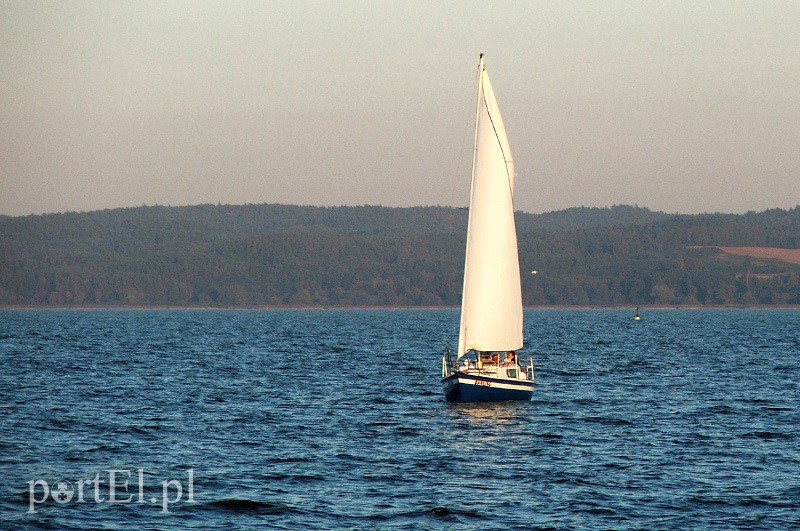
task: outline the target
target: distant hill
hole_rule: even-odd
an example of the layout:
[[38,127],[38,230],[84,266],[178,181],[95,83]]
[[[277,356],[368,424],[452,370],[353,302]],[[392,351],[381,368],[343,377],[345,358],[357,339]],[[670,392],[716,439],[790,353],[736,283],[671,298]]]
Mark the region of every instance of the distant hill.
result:
[[[376,206],[322,207],[280,205],[202,205],[185,207],[158,206],[16,217],[0,216],[0,304],[56,306],[121,305],[255,306],[270,305],[459,305],[467,211],[446,207],[385,208]],[[720,247],[765,247],[800,250],[800,207],[742,214],[674,215],[625,205],[604,208],[575,208],[542,214],[517,213],[524,302],[529,305],[690,304],[800,304],[800,266],[751,253],[752,257],[723,252]]]
[[537,215],[529,214],[519,214],[517,223],[519,231],[524,232],[534,230],[551,229],[607,227],[625,225],[639,225],[656,222],[670,217],[670,215],[660,212],[655,212],[648,209],[636,206],[618,205],[607,208],[585,207],[576,207]]

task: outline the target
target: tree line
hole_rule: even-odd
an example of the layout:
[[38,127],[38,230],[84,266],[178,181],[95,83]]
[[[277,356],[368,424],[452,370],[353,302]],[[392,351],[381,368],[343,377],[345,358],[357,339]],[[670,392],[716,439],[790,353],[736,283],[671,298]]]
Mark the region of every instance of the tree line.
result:
[[[159,206],[17,217],[0,216],[0,305],[66,306],[145,305],[168,306],[454,306],[460,303],[467,212],[449,207],[390,208],[373,206],[353,207],[305,207],[285,205],[201,205],[188,207]],[[800,265],[724,254],[714,246],[758,246],[800,249],[800,207],[742,214],[671,215],[634,206],[617,206],[609,208],[577,208],[543,214],[516,213],[524,304],[529,305],[751,305],[800,304]]]

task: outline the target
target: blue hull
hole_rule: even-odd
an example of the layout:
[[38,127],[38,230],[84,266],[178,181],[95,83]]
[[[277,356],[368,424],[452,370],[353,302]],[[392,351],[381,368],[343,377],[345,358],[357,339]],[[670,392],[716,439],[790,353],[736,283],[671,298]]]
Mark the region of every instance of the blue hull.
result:
[[[470,403],[475,402],[522,401],[530,401],[533,395],[533,381],[507,380],[494,378],[470,375],[469,379],[474,379],[477,383],[469,383],[459,382],[459,374],[455,374],[441,380],[445,396],[448,402]],[[498,384],[506,384],[512,383],[521,389],[510,389],[497,387]]]

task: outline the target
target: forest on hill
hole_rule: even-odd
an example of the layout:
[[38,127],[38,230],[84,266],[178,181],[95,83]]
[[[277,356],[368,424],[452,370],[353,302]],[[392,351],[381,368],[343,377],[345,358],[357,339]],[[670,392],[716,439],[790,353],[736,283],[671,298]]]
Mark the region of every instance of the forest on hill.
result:
[[[0,305],[65,306],[419,306],[458,305],[460,301],[467,211],[448,207],[389,208],[376,206],[344,207],[263,205],[204,205],[184,207],[149,206],[78,213],[64,213],[16,217],[0,216]],[[769,247],[800,250],[800,207],[742,214],[673,215],[632,206],[577,208],[542,214],[516,213],[524,304],[528,305],[771,305],[800,304],[800,265],[774,259],[732,254],[718,247]]]

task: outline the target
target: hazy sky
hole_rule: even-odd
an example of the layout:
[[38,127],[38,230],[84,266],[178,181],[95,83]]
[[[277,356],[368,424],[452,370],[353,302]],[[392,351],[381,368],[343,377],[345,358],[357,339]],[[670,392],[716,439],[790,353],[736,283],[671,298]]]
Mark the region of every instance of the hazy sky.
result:
[[800,1],[637,1],[393,2],[387,1],[113,2],[5,0],[0,5],[0,213],[10,215],[152,204],[245,203],[270,202],[321,205],[465,205],[468,201],[478,55],[483,51],[509,135],[517,170],[516,208],[534,213],[582,205],[636,204],[670,212],[745,211],[800,204]]

